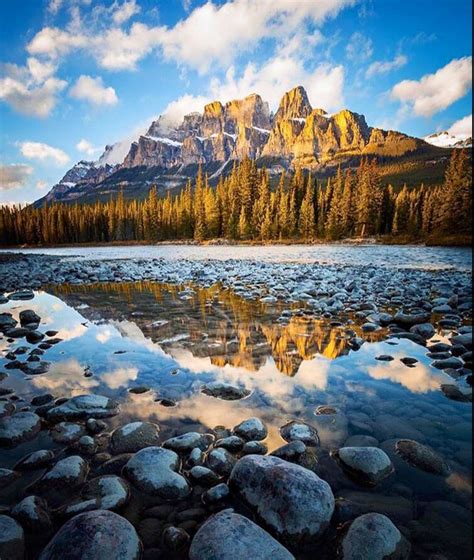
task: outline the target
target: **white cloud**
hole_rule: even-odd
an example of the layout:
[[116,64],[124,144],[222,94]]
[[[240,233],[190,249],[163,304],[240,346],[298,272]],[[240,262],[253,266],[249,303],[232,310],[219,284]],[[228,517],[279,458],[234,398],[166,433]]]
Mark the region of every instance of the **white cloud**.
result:
[[408,61],[407,57],[404,55],[397,55],[393,60],[389,61],[376,61],[372,63],[369,67],[366,72],[366,77],[370,78],[376,75],[386,74],[394,70],[402,67],[406,65]]
[[41,191],[42,191],[48,188],[48,186],[49,186],[47,182],[42,180],[38,180],[36,183],[36,188]]
[[5,191],[17,188],[25,185],[29,176],[33,173],[33,168],[24,164],[12,164],[6,165],[0,164],[0,191]]
[[117,25],[121,25],[127,21],[136,14],[140,12],[140,7],[137,5],[135,0],[129,0],[124,2],[120,5],[113,5],[114,12],[112,18]]
[[392,98],[397,100],[410,107],[415,115],[429,117],[436,113],[445,109],[458,100],[465,96],[472,87],[472,56],[459,59],[454,59],[448,64],[433,74],[427,74],[419,80],[405,80],[395,85],[391,92]]
[[21,67],[14,64],[3,64],[3,76],[0,80],[0,98],[18,112],[41,118],[47,117],[55,107],[58,95],[66,86],[68,82],[50,76],[55,72],[55,66],[51,63],[44,63],[31,56],[27,62],[27,67]]
[[457,121],[448,129],[448,133],[462,140],[472,137],[472,114]]
[[89,102],[94,105],[115,105],[119,100],[113,87],[105,87],[101,77],[94,78],[86,75],[81,75],[69,92],[71,97]]
[[84,139],[81,139],[76,145],[77,150],[89,156],[91,156],[99,152],[101,148],[97,148],[94,146],[88,141]]
[[42,161],[52,161],[58,165],[66,165],[70,160],[69,156],[62,150],[58,148],[56,148],[44,143],[26,141],[19,143],[20,150],[23,156],[29,159],[36,159]]
[[193,112],[202,112],[204,105],[210,101],[210,97],[200,96],[195,96],[188,94],[186,94],[181,97],[168,104],[163,113],[166,119],[168,119],[172,123],[177,123],[181,122],[184,116]]
[[349,42],[346,47],[346,55],[348,59],[358,63],[362,63],[371,58],[373,54],[373,44],[370,38],[365,36],[359,32],[355,32],[351,37]]
[[139,60],[159,47],[166,59],[206,72],[217,65],[221,67],[229,65],[240,55],[253,49],[263,39],[282,40],[303,31],[306,23],[320,24],[329,17],[335,16],[341,9],[355,4],[357,0],[319,0],[315,2],[295,2],[291,0],[231,0],[222,4],[216,4],[210,1],[196,8],[185,18],[172,27],[160,26],[151,27],[141,23],[134,23],[127,31],[120,27],[137,7],[134,2],[125,2],[112,16],[113,25],[108,28],[103,26],[79,24],[79,18],[66,30],[55,27],[45,27],[33,37],[27,48],[30,54],[54,57],[63,56],[77,49],[84,49],[91,53],[102,67],[112,70],[134,69]]

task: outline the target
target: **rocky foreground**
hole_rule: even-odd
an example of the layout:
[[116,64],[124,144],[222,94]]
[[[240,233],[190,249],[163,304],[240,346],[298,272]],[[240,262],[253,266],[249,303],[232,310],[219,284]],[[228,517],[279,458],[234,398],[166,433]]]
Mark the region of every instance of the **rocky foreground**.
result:
[[[158,424],[140,421],[123,424],[110,432],[108,420],[120,415],[120,403],[101,395],[82,395],[58,399],[52,393],[35,396],[27,406],[18,407],[14,392],[2,385],[0,396],[0,449],[13,450],[27,442],[41,441],[46,432],[61,446],[53,451],[39,448],[20,458],[12,468],[0,468],[1,495],[20,480],[25,482],[21,497],[12,504],[0,506],[0,559],[5,560],[27,558],[53,559],[74,558],[219,560],[312,558],[355,560],[398,560],[423,557],[413,551],[406,519],[398,503],[379,503],[363,493],[385,484],[400,468],[426,473],[434,480],[447,479],[453,473],[449,459],[417,440],[396,437],[379,447],[376,439],[364,434],[353,436],[331,452],[332,465],[361,489],[352,499],[337,498],[318,467],[319,439],[317,427],[294,419],[281,427],[280,434],[286,444],[268,454],[266,425],[258,418],[250,418],[236,426],[219,426],[205,433],[189,432],[164,440]],[[388,337],[408,339],[427,348],[433,366],[448,373],[453,381],[441,387],[447,398],[467,403],[472,400],[471,274],[449,270],[433,272],[394,268],[302,265],[229,261],[74,261],[51,257],[11,255],[2,258],[0,272],[0,333],[9,343],[24,339],[32,346],[9,354],[0,381],[8,380],[8,369],[18,369],[28,376],[48,372],[47,349],[61,342],[54,332],[41,332],[40,318],[33,310],[23,309],[18,322],[10,314],[1,312],[1,304],[11,301],[29,302],[35,290],[51,284],[81,284],[146,280],[208,286],[219,283],[246,298],[256,298],[269,304],[279,301],[289,305],[281,320],[291,313],[290,303],[303,302],[310,311],[344,327],[354,349],[364,343],[350,328],[352,320],[359,321],[367,334],[385,327]],[[237,387],[209,384],[202,392],[230,400],[246,397]],[[452,511],[436,510],[436,501],[429,511],[433,519],[452,517],[462,526],[470,526],[463,516],[467,510],[452,504]],[[341,415],[336,407],[322,406],[314,412],[330,425]],[[448,342],[436,342],[432,336],[441,331],[448,336]],[[457,558],[456,552],[451,556],[431,555],[431,559]],[[386,362],[393,358],[385,354],[376,358]]]

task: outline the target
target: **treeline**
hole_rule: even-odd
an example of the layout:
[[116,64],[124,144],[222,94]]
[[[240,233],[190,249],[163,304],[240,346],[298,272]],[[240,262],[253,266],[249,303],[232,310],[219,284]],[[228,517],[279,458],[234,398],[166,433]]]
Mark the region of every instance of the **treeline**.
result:
[[438,187],[403,188],[397,192],[390,186],[383,186],[376,160],[363,159],[356,170],[343,171],[339,168],[336,175],[323,185],[314,180],[310,174],[298,169],[291,177],[282,172],[276,188],[271,189],[269,173],[248,159],[236,164],[228,178],[221,177],[216,188],[212,188],[200,170],[194,185],[190,183],[177,195],[160,198],[154,187],[145,201],[126,201],[122,194],[109,202],[90,205],[76,205],[55,204],[38,208],[0,207],[0,237],[3,244],[60,244],[119,241],[150,241],[225,238],[235,240],[336,240],[351,237],[389,235],[421,238],[436,235],[470,234],[472,226],[472,174],[469,157],[465,151],[454,150],[443,185]]

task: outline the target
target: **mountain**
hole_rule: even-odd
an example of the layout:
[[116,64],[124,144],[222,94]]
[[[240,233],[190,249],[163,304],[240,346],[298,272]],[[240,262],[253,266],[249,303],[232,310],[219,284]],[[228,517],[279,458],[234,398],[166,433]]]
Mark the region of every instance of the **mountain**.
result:
[[446,131],[442,131],[444,132],[435,133],[428,136],[423,139],[430,144],[438,147],[451,148],[460,148],[458,149],[472,148],[472,137],[468,138],[464,136],[454,135]]
[[249,157],[266,166],[272,175],[299,167],[312,170],[317,177],[332,174],[337,166],[357,165],[362,156],[374,156],[390,164],[406,161],[406,169],[412,172],[414,164],[423,169],[425,160],[430,160],[430,175],[447,157],[447,152],[424,141],[395,131],[387,131],[370,127],[362,115],[345,109],[331,116],[323,108],[312,108],[304,87],[298,86],[284,95],[275,114],[271,113],[268,104],[257,94],[225,103],[215,101],[206,105],[201,113],[196,112],[186,115],[180,123],[171,123],[165,114],[152,122],[147,131],[126,148],[123,143],[106,147],[104,154],[95,162],[82,161],[76,164],[47,195],[35,204],[40,205],[53,201],[69,202],[74,201],[88,202],[107,199],[122,191],[127,198],[140,198],[146,196],[152,184],[161,192],[181,188],[189,178],[194,178],[200,165],[212,182],[231,169],[234,161]]

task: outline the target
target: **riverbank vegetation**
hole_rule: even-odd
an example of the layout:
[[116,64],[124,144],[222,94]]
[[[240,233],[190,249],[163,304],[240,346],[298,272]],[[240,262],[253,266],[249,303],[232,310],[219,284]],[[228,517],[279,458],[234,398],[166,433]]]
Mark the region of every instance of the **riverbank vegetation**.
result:
[[151,188],[148,198],[143,201],[126,201],[122,195],[108,202],[89,205],[59,204],[37,208],[0,207],[0,238],[3,245],[42,245],[117,242],[154,242],[172,240],[194,240],[198,242],[219,238],[243,242],[300,241],[304,242],[335,241],[350,238],[376,237],[387,242],[425,241],[434,244],[462,244],[469,242],[472,228],[472,171],[468,154],[461,150],[454,150],[446,172],[444,184],[437,186],[396,189],[383,185],[376,160],[364,159],[356,170],[339,171],[322,185],[300,169],[289,178],[282,172],[277,188],[272,189],[267,171],[256,167],[255,163],[248,159],[236,164],[228,177],[222,177],[215,189],[209,186],[207,178],[200,171],[194,185],[190,183],[178,194],[159,198],[156,188]]

